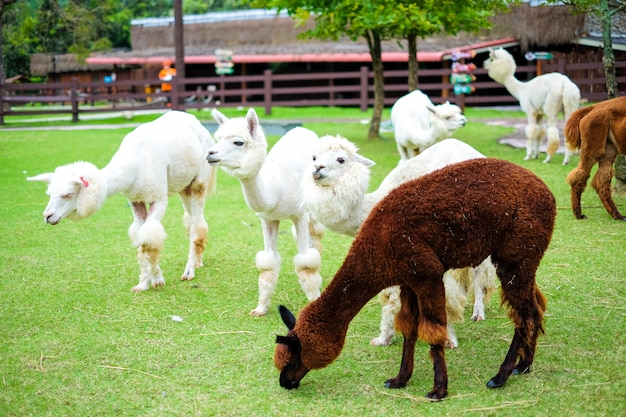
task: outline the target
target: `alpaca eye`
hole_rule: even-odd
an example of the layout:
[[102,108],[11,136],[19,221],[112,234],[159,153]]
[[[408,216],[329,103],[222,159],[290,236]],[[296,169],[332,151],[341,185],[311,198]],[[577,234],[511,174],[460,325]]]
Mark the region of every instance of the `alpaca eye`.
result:
[[74,193],[66,193],[68,194],[63,194],[61,195],[61,199],[68,199],[72,198],[73,194]]
[[240,147],[244,145],[244,142],[242,141],[237,141],[233,142],[234,145],[238,147]]
[[340,164],[344,164],[345,163],[345,159],[343,158],[337,158],[337,162]]
[[317,157],[316,159],[316,156],[313,156],[312,159],[314,161],[316,161]]

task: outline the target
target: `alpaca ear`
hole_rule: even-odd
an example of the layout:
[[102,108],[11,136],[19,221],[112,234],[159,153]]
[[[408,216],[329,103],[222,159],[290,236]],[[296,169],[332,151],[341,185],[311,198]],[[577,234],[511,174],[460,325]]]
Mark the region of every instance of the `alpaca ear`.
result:
[[53,174],[54,173],[44,173],[36,176],[30,177],[26,177],[27,181],[38,181],[50,184]]
[[225,115],[215,108],[213,109],[212,109],[211,113],[215,121],[220,125],[224,124],[228,119]]
[[295,317],[285,306],[281,305],[279,307],[279,312],[282,319],[284,323],[290,331],[294,329],[296,323],[296,319]]
[[359,154],[355,154],[355,161],[358,162],[367,167],[370,167],[375,165],[375,162]]
[[297,356],[301,354],[301,346],[300,342],[298,338],[294,336],[276,336],[276,344],[282,344],[286,345],[290,353]]
[[256,138],[257,134],[257,128],[259,124],[258,116],[253,108],[250,108],[247,113],[246,118],[248,130],[252,138]]

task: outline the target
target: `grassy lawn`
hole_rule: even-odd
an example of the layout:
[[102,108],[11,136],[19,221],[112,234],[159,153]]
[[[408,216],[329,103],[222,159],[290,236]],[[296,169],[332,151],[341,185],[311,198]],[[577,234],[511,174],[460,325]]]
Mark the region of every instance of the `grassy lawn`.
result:
[[[220,171],[217,192],[207,201],[206,216],[210,228],[208,250],[193,282],[178,281],[186,262],[188,245],[182,224],[182,206],[173,195],[163,223],[168,234],[161,264],[166,280],[165,288],[134,294],[129,289],[139,281],[136,254],[126,233],[133,216],[123,196],[113,196],[93,217],[76,223],[66,219],[56,226],[45,225],[41,216],[47,202],[44,184],[26,182],[26,176],[53,170],[56,166],[82,159],[103,167],[130,128],[110,130],[0,130],[0,186],[7,201],[0,208],[0,231],[4,237],[0,250],[0,416],[404,416],[626,416],[626,263],[626,224],[611,219],[590,187],[583,195],[583,210],[589,219],[580,221],[572,215],[566,176],[579,157],[573,157],[570,167],[561,166],[562,154],[548,166],[539,160],[522,161],[526,151],[498,144],[497,139],[513,129],[481,123],[481,118],[520,117],[522,113],[466,109],[470,123],[455,135],[489,156],[510,160],[539,174],[555,194],[558,206],[557,223],[552,241],[536,277],[548,300],[546,335],[539,338],[533,373],[511,377],[503,388],[492,390],[484,385],[498,371],[514,331],[496,295],[486,306],[487,321],[472,323],[468,309],[465,322],[456,326],[460,347],[447,353],[450,396],[440,403],[429,403],[423,396],[432,388],[433,372],[426,344],[417,344],[414,375],[405,390],[384,389],[383,382],[398,372],[401,355],[401,336],[389,347],[371,347],[368,340],[378,334],[381,307],[374,298],[352,321],[344,350],[336,363],[305,376],[298,391],[280,389],[272,359],[276,334],[287,333],[275,307],[282,303],[297,313],[307,302],[293,271],[294,243],[288,222],[282,223],[279,247],[284,263],[269,315],[257,319],[247,314],[257,303],[257,275],[253,257],[263,246],[260,221],[244,202],[239,182]],[[370,116],[355,109],[274,109],[271,118],[259,111],[260,119],[297,119],[320,135],[340,133],[359,145],[362,154],[375,161],[370,188],[374,190],[399,159],[392,133],[384,133],[386,140],[365,140],[368,126],[359,121]],[[322,276],[326,285],[343,260],[352,239],[327,232],[324,240]],[[617,205],[626,212],[626,198],[616,196]],[[227,115],[245,114],[235,109],[224,109]],[[132,120],[149,121],[157,115],[147,115]],[[210,116],[204,111],[199,118],[208,121]]]

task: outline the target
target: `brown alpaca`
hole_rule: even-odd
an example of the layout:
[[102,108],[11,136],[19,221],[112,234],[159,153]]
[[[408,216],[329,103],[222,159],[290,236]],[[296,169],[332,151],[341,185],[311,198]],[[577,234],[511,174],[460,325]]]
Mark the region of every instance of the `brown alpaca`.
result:
[[577,219],[584,219],[587,217],[581,213],[581,196],[586,186],[592,168],[597,162],[599,166],[591,184],[596,191],[608,213],[617,220],[626,220],[617,208],[611,196],[611,181],[614,174],[613,165],[618,153],[626,155],[626,96],[612,99],[587,107],[581,108],[572,113],[566,123],[564,131],[567,147],[572,150],[580,149],[580,159],[577,167],[568,174],[567,181],[571,187],[571,201],[573,213]]
[[280,372],[280,386],[289,389],[297,388],[302,378],[311,370],[326,367],[338,357],[343,347],[349,323],[367,302],[385,287],[401,285],[401,309],[396,318],[396,326],[404,336],[403,354],[399,374],[384,383],[389,388],[403,388],[412,376],[415,344],[418,338],[429,344],[434,367],[434,389],[426,396],[436,400],[446,397],[448,379],[444,351],[448,338],[446,330],[445,292],[442,277],[445,270],[479,265],[490,254],[502,287],[501,300],[509,309],[509,315],[515,326],[515,332],[508,352],[497,374],[487,384],[491,388],[503,386],[511,374],[528,372],[533,361],[538,334],[544,332],[543,319],[547,301],[535,283],[535,274],[552,235],[556,211],[555,199],[546,185],[533,173],[512,163],[495,159],[484,158],[454,164],[397,187],[373,209],[361,228],[343,264],[321,296],[303,309],[298,320],[283,306],[279,310],[290,332],[285,336],[278,336],[274,362]]

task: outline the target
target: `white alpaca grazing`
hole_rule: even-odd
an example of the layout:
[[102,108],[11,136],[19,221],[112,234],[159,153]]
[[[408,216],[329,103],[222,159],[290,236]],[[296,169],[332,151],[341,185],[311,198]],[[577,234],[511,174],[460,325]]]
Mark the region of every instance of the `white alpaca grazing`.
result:
[[[392,170],[382,182],[376,191],[366,194],[368,188],[370,175],[369,167],[373,166],[374,162],[360,155],[356,146],[341,136],[323,136],[319,141],[313,152],[314,167],[313,176],[306,178],[304,184],[306,205],[312,217],[334,232],[355,237],[361,225],[375,205],[398,185],[421,176],[450,164],[476,158],[485,158],[483,155],[470,146],[456,139],[446,139],[431,146],[415,157],[407,160]],[[473,290],[475,299],[473,320],[485,320],[483,297],[489,295],[495,288],[495,269],[488,258],[476,269],[469,268],[449,271],[444,274],[450,347],[457,347],[458,343],[452,323],[462,320],[468,292]],[[392,287],[380,292],[379,299],[383,306],[379,337],[372,339],[371,345],[388,345],[395,334],[393,324],[395,315],[400,309],[399,287]]]
[[237,178],[241,183],[246,203],[261,218],[263,231],[264,249],[256,254],[256,267],[261,271],[258,282],[259,290],[259,298],[257,307],[249,313],[254,316],[262,316],[267,314],[271,297],[277,285],[281,261],[277,248],[279,226],[280,220],[289,219],[294,222],[298,251],[294,259],[295,269],[300,284],[309,301],[319,298],[322,279],[320,274],[321,258],[317,248],[324,229],[309,224],[309,217],[303,202],[304,197],[301,185],[302,179],[309,171],[313,146],[318,140],[318,136],[310,130],[299,127],[288,131],[267,154],[267,142],[254,108],[249,110],[245,118],[228,118],[215,108],[211,114],[220,125],[215,133],[217,143],[209,149],[206,159],[213,166],[221,166],[224,171]]
[[[525,83],[515,78],[516,65],[512,56],[505,49],[499,48],[490,51],[490,55],[483,65],[492,79],[505,86],[509,93],[519,101],[521,109],[526,113],[528,122],[525,131],[527,139],[525,160],[535,159],[539,157],[539,146],[546,134],[543,118],[547,116],[547,156],[543,163],[549,163],[559,147],[560,140],[557,125],[558,114],[563,110],[564,120],[568,119],[570,114],[579,107],[580,99],[580,90],[568,77],[556,72],[539,75]],[[568,165],[572,152],[566,147],[563,165]]]
[[164,285],[164,279],[158,263],[166,236],[161,220],[166,211],[169,194],[178,193],[184,208],[184,223],[190,239],[188,259],[181,280],[192,280],[195,275],[195,269],[201,266],[208,228],[203,212],[207,195],[215,190],[217,170],[207,165],[203,157],[214,142],[210,134],[194,116],[183,112],[171,111],[151,122],[143,124],[125,136],[118,150],[107,165],[100,170],[89,162],[79,162],[59,167],[52,173],[44,173],[27,179],[33,181],[42,181],[48,183],[49,202],[44,212],[44,221],[55,226],[65,217],[75,220],[83,219],[95,213],[109,196],[120,193],[128,199],[132,209],[134,220],[128,231],[132,244],[137,247],[140,270],[139,283],[131,289],[137,292]]
[[454,132],[465,125],[467,120],[459,107],[448,102],[440,105],[434,105],[428,96],[419,90],[415,90],[399,98],[394,104],[391,110],[391,120],[394,128],[395,138],[400,155],[401,161],[414,157],[430,146],[444,139],[452,137]]

